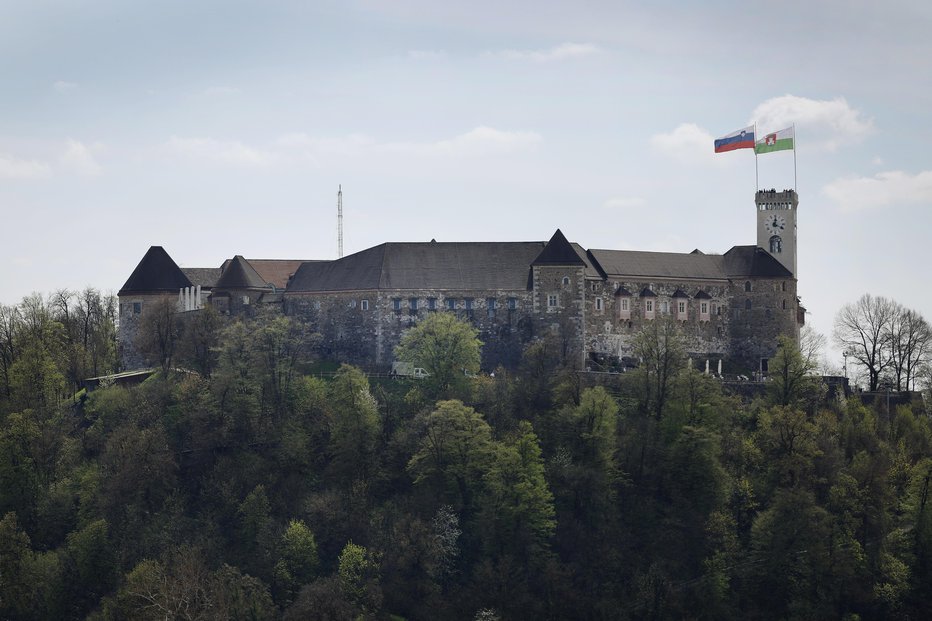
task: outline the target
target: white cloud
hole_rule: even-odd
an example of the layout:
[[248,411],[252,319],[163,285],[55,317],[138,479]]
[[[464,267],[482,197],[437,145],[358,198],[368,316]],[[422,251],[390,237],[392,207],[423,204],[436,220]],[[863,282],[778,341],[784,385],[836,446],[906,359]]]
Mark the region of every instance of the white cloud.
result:
[[639,197],[614,197],[607,200],[603,203],[603,208],[608,209],[630,209],[644,207],[647,203],[646,199]]
[[412,148],[416,151],[425,150],[429,152],[436,152],[454,155],[456,154],[471,155],[493,152],[507,152],[536,146],[542,141],[542,137],[537,132],[521,131],[504,131],[484,126],[479,126],[465,133],[450,139],[424,145],[408,143],[400,143],[390,147],[405,149]]
[[920,203],[932,205],[932,171],[923,171],[915,175],[911,175],[902,171],[886,171],[871,177],[852,177],[838,179],[829,183],[823,187],[822,194],[837,204],[839,208],[845,211],[854,211],[881,208],[899,204],[915,204]]
[[49,166],[45,163],[34,160],[25,160],[6,153],[0,153],[0,178],[21,179],[34,179],[45,178],[49,176],[51,171]]
[[785,95],[767,100],[757,106],[752,114],[751,122],[757,121],[759,133],[774,131],[788,127],[795,124],[797,128],[797,140],[800,145],[808,146],[813,145],[826,150],[833,151],[841,145],[859,142],[874,130],[873,119],[865,118],[862,112],[851,107],[843,97],[830,100],[817,100],[790,95]]
[[275,162],[279,157],[273,152],[254,148],[237,141],[222,141],[209,138],[187,138],[172,136],[166,146],[172,151],[183,156],[217,162],[217,163],[248,167],[265,167]]
[[713,161],[714,149],[714,139],[709,132],[693,123],[682,123],[671,132],[656,134],[650,138],[651,148],[656,152],[684,162]]
[[94,156],[93,151],[102,149],[101,145],[96,144],[89,147],[78,141],[73,140],[69,140],[66,145],[65,149],[60,158],[60,163],[66,168],[83,175],[92,176],[98,175],[102,172],[102,168]]
[[54,82],[52,86],[55,91],[60,93],[64,93],[76,90],[78,87],[77,83],[61,80],[57,80],[59,81]]
[[548,49],[540,50],[520,50],[510,49],[486,53],[487,56],[498,57],[510,60],[524,60],[536,62],[545,62],[558,61],[587,56],[597,54],[600,50],[596,45],[585,43],[575,43],[567,42]]

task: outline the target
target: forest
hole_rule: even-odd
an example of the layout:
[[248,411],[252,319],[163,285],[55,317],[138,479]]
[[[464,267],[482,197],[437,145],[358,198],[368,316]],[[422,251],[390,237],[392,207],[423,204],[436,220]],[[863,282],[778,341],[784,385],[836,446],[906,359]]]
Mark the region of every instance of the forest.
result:
[[787,339],[770,362],[771,380],[740,392],[690,366],[674,322],[657,320],[638,336],[639,368],[624,374],[588,374],[545,339],[528,346],[518,369],[479,372],[481,343],[471,325],[436,312],[407,332],[395,355],[431,372],[426,380],[394,379],[322,357],[316,336],[285,316],[265,312],[248,319],[223,318],[209,308],[185,319],[170,304],[145,310],[141,344],[156,371],[136,386],[105,379],[92,388],[81,381],[118,371],[115,300],[91,290],[27,298],[15,306],[0,306],[0,619],[476,619],[932,619],[932,429],[922,399],[895,406],[828,391],[807,354]]

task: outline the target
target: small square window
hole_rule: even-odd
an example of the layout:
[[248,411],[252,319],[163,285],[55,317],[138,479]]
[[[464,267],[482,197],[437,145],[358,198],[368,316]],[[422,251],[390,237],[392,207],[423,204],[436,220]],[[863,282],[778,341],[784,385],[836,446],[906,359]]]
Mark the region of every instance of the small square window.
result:
[[645,305],[645,310],[648,312],[653,312],[654,310],[654,304],[652,300],[646,300]]
[[447,310],[455,310],[456,306],[456,300],[453,298],[446,298],[445,301],[446,306]]
[[409,301],[409,309],[412,311],[416,312],[418,309],[418,298],[410,298]]
[[366,311],[370,310],[369,309],[369,301],[365,299],[361,301],[361,310]]
[[401,299],[395,297],[392,301],[394,311],[400,311],[401,309]]
[[432,311],[436,310],[436,298],[430,297],[432,298],[427,298],[427,306],[428,310]]
[[568,286],[570,283],[570,278],[565,276],[562,279],[562,285],[564,286]]
[[685,302],[680,301],[679,303],[678,301],[677,313],[682,314],[686,312],[686,306]]
[[621,298],[620,310],[625,311],[629,311],[629,300],[626,298]]
[[595,307],[596,311],[602,311],[603,309],[603,302],[602,298],[598,297],[600,298],[595,298]]
[[515,298],[509,298],[508,301],[508,309],[511,310],[516,310],[517,308],[517,299]]
[[133,314],[140,314],[141,312],[141,308],[142,304],[139,302],[134,302],[133,305]]
[[555,294],[549,294],[548,297],[548,308],[556,308],[558,305],[558,296]]

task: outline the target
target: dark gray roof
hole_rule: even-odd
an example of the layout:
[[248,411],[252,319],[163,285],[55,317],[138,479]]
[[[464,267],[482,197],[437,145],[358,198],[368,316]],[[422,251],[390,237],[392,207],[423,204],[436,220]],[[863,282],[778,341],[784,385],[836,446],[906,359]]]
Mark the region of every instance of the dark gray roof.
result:
[[181,288],[193,286],[191,282],[165,250],[160,246],[151,246],[120,290],[118,295],[133,293],[161,292],[168,291],[176,292]]
[[751,277],[771,277],[792,278],[792,273],[777,260],[765,250],[757,246],[735,246],[724,254],[724,271],[730,277],[746,276]]
[[568,265],[587,264],[587,262],[567,240],[561,231],[557,229],[553,236],[533,262],[534,265]]
[[395,289],[431,289],[444,290],[499,289],[526,290],[529,285],[530,265],[546,245],[542,242],[422,242],[418,243],[385,243],[334,261],[302,264],[290,283],[287,292]]
[[697,299],[712,299],[712,296],[703,290],[699,290],[695,296],[693,296]]
[[678,288],[674,291],[674,292],[671,297],[674,298],[688,298],[689,296],[682,289]]
[[735,246],[723,255],[711,255],[693,252],[689,253],[678,253],[614,250],[589,250],[589,256],[593,258],[593,264],[607,275],[616,277],[624,276],[642,279],[651,278],[722,280],[738,277],[780,277],[791,278],[793,274],[765,250],[756,246]]
[[181,271],[186,275],[193,285],[199,285],[205,288],[211,288],[215,285],[221,274],[221,268],[208,268],[180,267]]
[[240,255],[236,255],[230,263],[225,268],[215,286],[218,289],[253,289],[270,288],[264,280],[247,260]]
[[614,295],[617,297],[626,296],[630,296],[632,295],[630,291],[625,287],[623,286],[619,286],[616,290]]
[[723,257],[719,255],[707,255],[703,254],[612,250],[590,250],[589,253],[606,275],[617,276],[628,276],[636,278],[656,278],[722,280],[726,278],[723,268]]

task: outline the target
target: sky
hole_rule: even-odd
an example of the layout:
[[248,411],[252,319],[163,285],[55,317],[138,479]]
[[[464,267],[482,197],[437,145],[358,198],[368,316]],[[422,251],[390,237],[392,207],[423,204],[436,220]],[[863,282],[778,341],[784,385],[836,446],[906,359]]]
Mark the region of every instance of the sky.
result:
[[[150,245],[162,245],[180,266],[209,268],[238,253],[250,258],[332,259],[337,256],[336,194],[343,185],[345,255],[387,241],[547,241],[557,228],[585,248],[717,252],[756,242],[755,189],[798,188],[798,287],[810,326],[830,338],[837,310],[866,293],[884,295],[932,318],[925,254],[932,225],[932,36],[932,4],[925,2],[682,2],[425,0],[257,1],[0,0],[0,303],[13,304],[29,293],[92,287],[116,293]],[[714,155],[713,139],[756,122],[759,135],[796,124],[797,152],[789,151],[758,156],[747,150]]]

